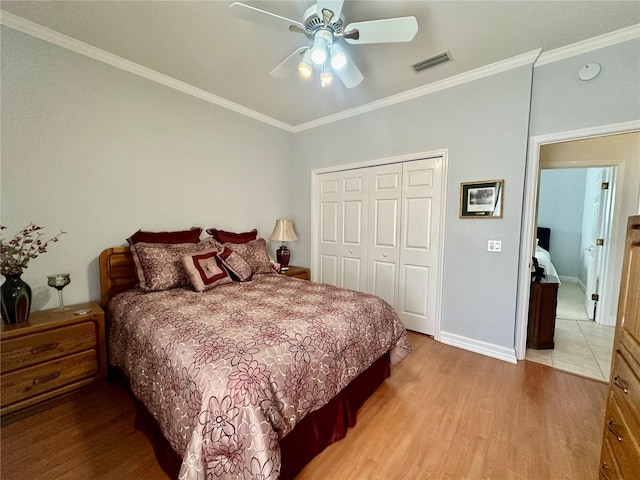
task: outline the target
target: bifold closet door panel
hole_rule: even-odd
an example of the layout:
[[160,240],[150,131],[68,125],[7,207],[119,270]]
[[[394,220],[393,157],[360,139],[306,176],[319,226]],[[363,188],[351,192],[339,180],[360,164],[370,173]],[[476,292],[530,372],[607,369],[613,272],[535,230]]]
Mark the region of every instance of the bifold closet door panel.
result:
[[317,189],[319,200],[318,218],[319,224],[317,237],[319,257],[320,281],[326,283],[353,290],[366,291],[366,254],[368,214],[368,180],[365,169],[348,171],[319,175]]
[[398,288],[399,248],[400,234],[399,230],[401,210],[402,164],[394,164],[370,168],[369,199],[369,209],[367,261],[367,291],[381,297],[396,309],[397,307]]
[[442,220],[439,215],[443,193],[442,180],[442,158],[406,162],[403,165],[402,206],[401,239],[400,241],[399,292],[398,312],[406,327],[412,330],[431,335],[435,335],[435,320],[437,313],[438,274],[440,249],[440,232]]

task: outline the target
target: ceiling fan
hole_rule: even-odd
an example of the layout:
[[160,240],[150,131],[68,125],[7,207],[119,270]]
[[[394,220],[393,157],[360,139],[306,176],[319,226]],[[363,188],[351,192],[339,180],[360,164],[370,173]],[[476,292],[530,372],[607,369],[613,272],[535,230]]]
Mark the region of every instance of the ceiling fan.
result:
[[408,42],[414,38],[418,30],[417,20],[413,16],[358,22],[345,25],[342,9],[344,0],[318,0],[316,4],[309,7],[305,12],[302,23],[240,2],[234,2],[229,7],[235,16],[261,24],[278,27],[288,25],[289,31],[303,34],[312,41],[311,45],[300,47],[269,73],[273,76],[281,79],[291,73],[296,67],[302,76],[307,78],[312,76],[314,68],[320,71],[320,80],[323,87],[330,85],[335,72],[347,88],[352,88],[361,83],[364,77],[356,65],[341,45],[342,41],[355,45],[360,44]]

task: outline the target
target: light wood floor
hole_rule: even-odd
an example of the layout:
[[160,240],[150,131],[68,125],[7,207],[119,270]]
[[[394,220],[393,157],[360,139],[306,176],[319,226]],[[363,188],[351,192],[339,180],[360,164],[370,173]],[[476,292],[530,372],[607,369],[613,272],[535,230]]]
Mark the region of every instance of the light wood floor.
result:
[[[527,361],[514,365],[438,343],[428,337],[410,333],[414,352],[392,371],[392,375],[376,392],[360,411],[357,424],[344,439],[331,446],[309,464],[298,476],[297,480],[500,479],[597,479],[599,452],[607,386],[603,383],[580,377]],[[133,429],[133,406],[119,384],[104,384],[62,405],[1,428],[1,476],[2,480],[43,479],[74,480],[165,480],[146,437]]]

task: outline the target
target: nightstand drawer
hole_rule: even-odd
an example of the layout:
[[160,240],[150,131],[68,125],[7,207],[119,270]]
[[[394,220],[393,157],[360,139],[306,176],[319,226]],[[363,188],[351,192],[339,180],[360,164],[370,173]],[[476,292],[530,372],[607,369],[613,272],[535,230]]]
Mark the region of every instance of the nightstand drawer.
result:
[[90,321],[74,325],[66,326],[46,331],[38,332],[23,336],[2,341],[0,357],[0,368],[3,375],[18,368],[25,367],[96,347],[97,338],[95,322]]
[[95,376],[98,372],[98,361],[96,349],[83,352],[64,357],[60,359],[42,363],[38,365],[2,375],[1,379],[2,397],[2,408],[15,403],[47,392],[71,383]]

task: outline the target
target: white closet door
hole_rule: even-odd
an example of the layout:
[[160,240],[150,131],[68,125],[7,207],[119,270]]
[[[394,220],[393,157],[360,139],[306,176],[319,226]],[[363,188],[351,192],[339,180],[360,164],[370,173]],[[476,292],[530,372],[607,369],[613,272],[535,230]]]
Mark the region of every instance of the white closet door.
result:
[[349,289],[366,291],[366,259],[368,196],[368,180],[366,170],[353,170],[319,175],[317,189],[319,199],[318,222],[318,245],[320,278],[321,282]]
[[439,217],[442,199],[442,158],[406,162],[403,165],[402,206],[402,221],[400,247],[400,264],[398,313],[408,329],[431,335],[435,335],[435,321],[437,313],[437,282],[439,277],[440,233],[442,221]]
[[370,181],[369,190],[369,209],[367,263],[367,291],[381,297],[394,307],[398,308],[398,283],[400,228],[401,193],[402,183],[402,164],[392,164],[378,167],[369,168]]

